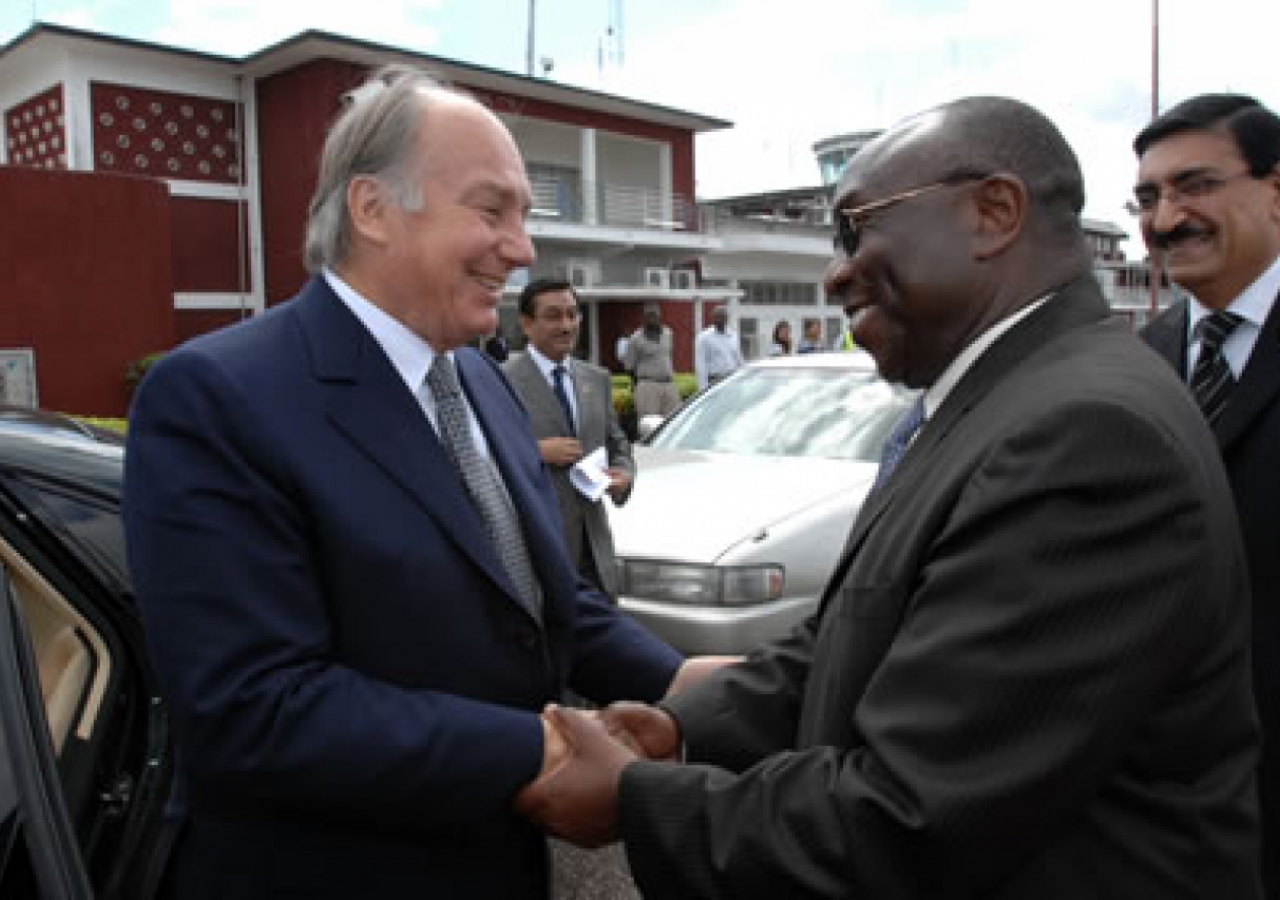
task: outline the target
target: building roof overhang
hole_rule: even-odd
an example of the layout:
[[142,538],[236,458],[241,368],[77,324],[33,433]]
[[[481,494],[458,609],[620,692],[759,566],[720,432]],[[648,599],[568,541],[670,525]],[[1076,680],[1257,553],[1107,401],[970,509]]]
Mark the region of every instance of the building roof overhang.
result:
[[33,47],[46,40],[88,42],[205,63],[225,69],[228,75],[267,76],[319,58],[341,59],[371,67],[395,61],[415,64],[432,71],[446,81],[597,112],[611,114],[700,133],[732,128],[729,121],[682,110],[483,66],[318,30],[304,31],[243,57],[221,55],[42,22],[37,22],[0,49],[0,60],[23,47]]

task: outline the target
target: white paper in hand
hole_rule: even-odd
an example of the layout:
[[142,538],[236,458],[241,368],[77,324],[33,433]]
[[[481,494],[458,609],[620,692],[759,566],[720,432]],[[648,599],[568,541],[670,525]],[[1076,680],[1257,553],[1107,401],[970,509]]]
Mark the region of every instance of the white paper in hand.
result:
[[570,483],[582,494],[593,502],[599,501],[611,483],[607,470],[608,462],[605,447],[598,447],[595,451],[582,458],[569,472]]

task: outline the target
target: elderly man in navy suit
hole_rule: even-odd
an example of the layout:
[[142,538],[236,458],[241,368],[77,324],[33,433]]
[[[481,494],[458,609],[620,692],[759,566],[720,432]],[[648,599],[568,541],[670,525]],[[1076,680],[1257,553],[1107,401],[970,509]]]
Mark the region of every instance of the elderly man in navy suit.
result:
[[682,660],[579,579],[566,555],[556,504],[523,409],[494,363],[465,344],[492,332],[508,273],[533,261],[525,224],[531,193],[520,154],[501,122],[484,107],[412,70],[385,70],[352,94],[328,137],[308,218],[307,261],[315,275],[296,298],[249,322],[199,338],[166,357],[145,382],[134,406],[128,451],[125,510],[130,556],[151,656],[169,698],[178,758],[170,816],[178,835],[164,891],[176,898],[547,897],[547,851],[543,833],[510,809],[515,793],[562,757],[564,748],[538,712],[567,688],[596,701],[662,697],[682,671]]

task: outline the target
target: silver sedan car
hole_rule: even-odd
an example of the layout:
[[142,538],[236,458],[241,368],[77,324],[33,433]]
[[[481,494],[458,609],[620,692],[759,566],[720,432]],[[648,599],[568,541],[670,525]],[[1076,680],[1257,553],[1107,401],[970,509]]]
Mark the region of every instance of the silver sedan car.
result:
[[635,450],[639,476],[629,503],[609,511],[621,572],[621,606],[654,632],[685,653],[745,653],[763,641],[780,635],[813,610],[836,563],[858,509],[872,483],[884,440],[915,397],[912,392],[885,383],[867,353],[813,353],[752,363],[682,407]]

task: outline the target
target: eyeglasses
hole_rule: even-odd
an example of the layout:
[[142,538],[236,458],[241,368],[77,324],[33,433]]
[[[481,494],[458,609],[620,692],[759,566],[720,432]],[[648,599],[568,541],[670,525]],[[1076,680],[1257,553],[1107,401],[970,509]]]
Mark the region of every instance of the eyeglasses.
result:
[[1197,170],[1175,176],[1172,183],[1163,188],[1154,184],[1139,184],[1134,191],[1134,200],[1126,206],[1130,213],[1136,215],[1154,214],[1162,200],[1174,205],[1201,200],[1216,193],[1226,186],[1228,182],[1244,177],[1254,177],[1252,172],[1248,170],[1225,176],[1212,172]]
[[986,179],[990,175],[968,172],[954,174],[935,182],[911,189],[849,209],[838,210],[837,232],[833,240],[834,248],[850,258],[855,254],[860,244],[862,229],[873,214],[881,212],[895,205],[940,189]]

